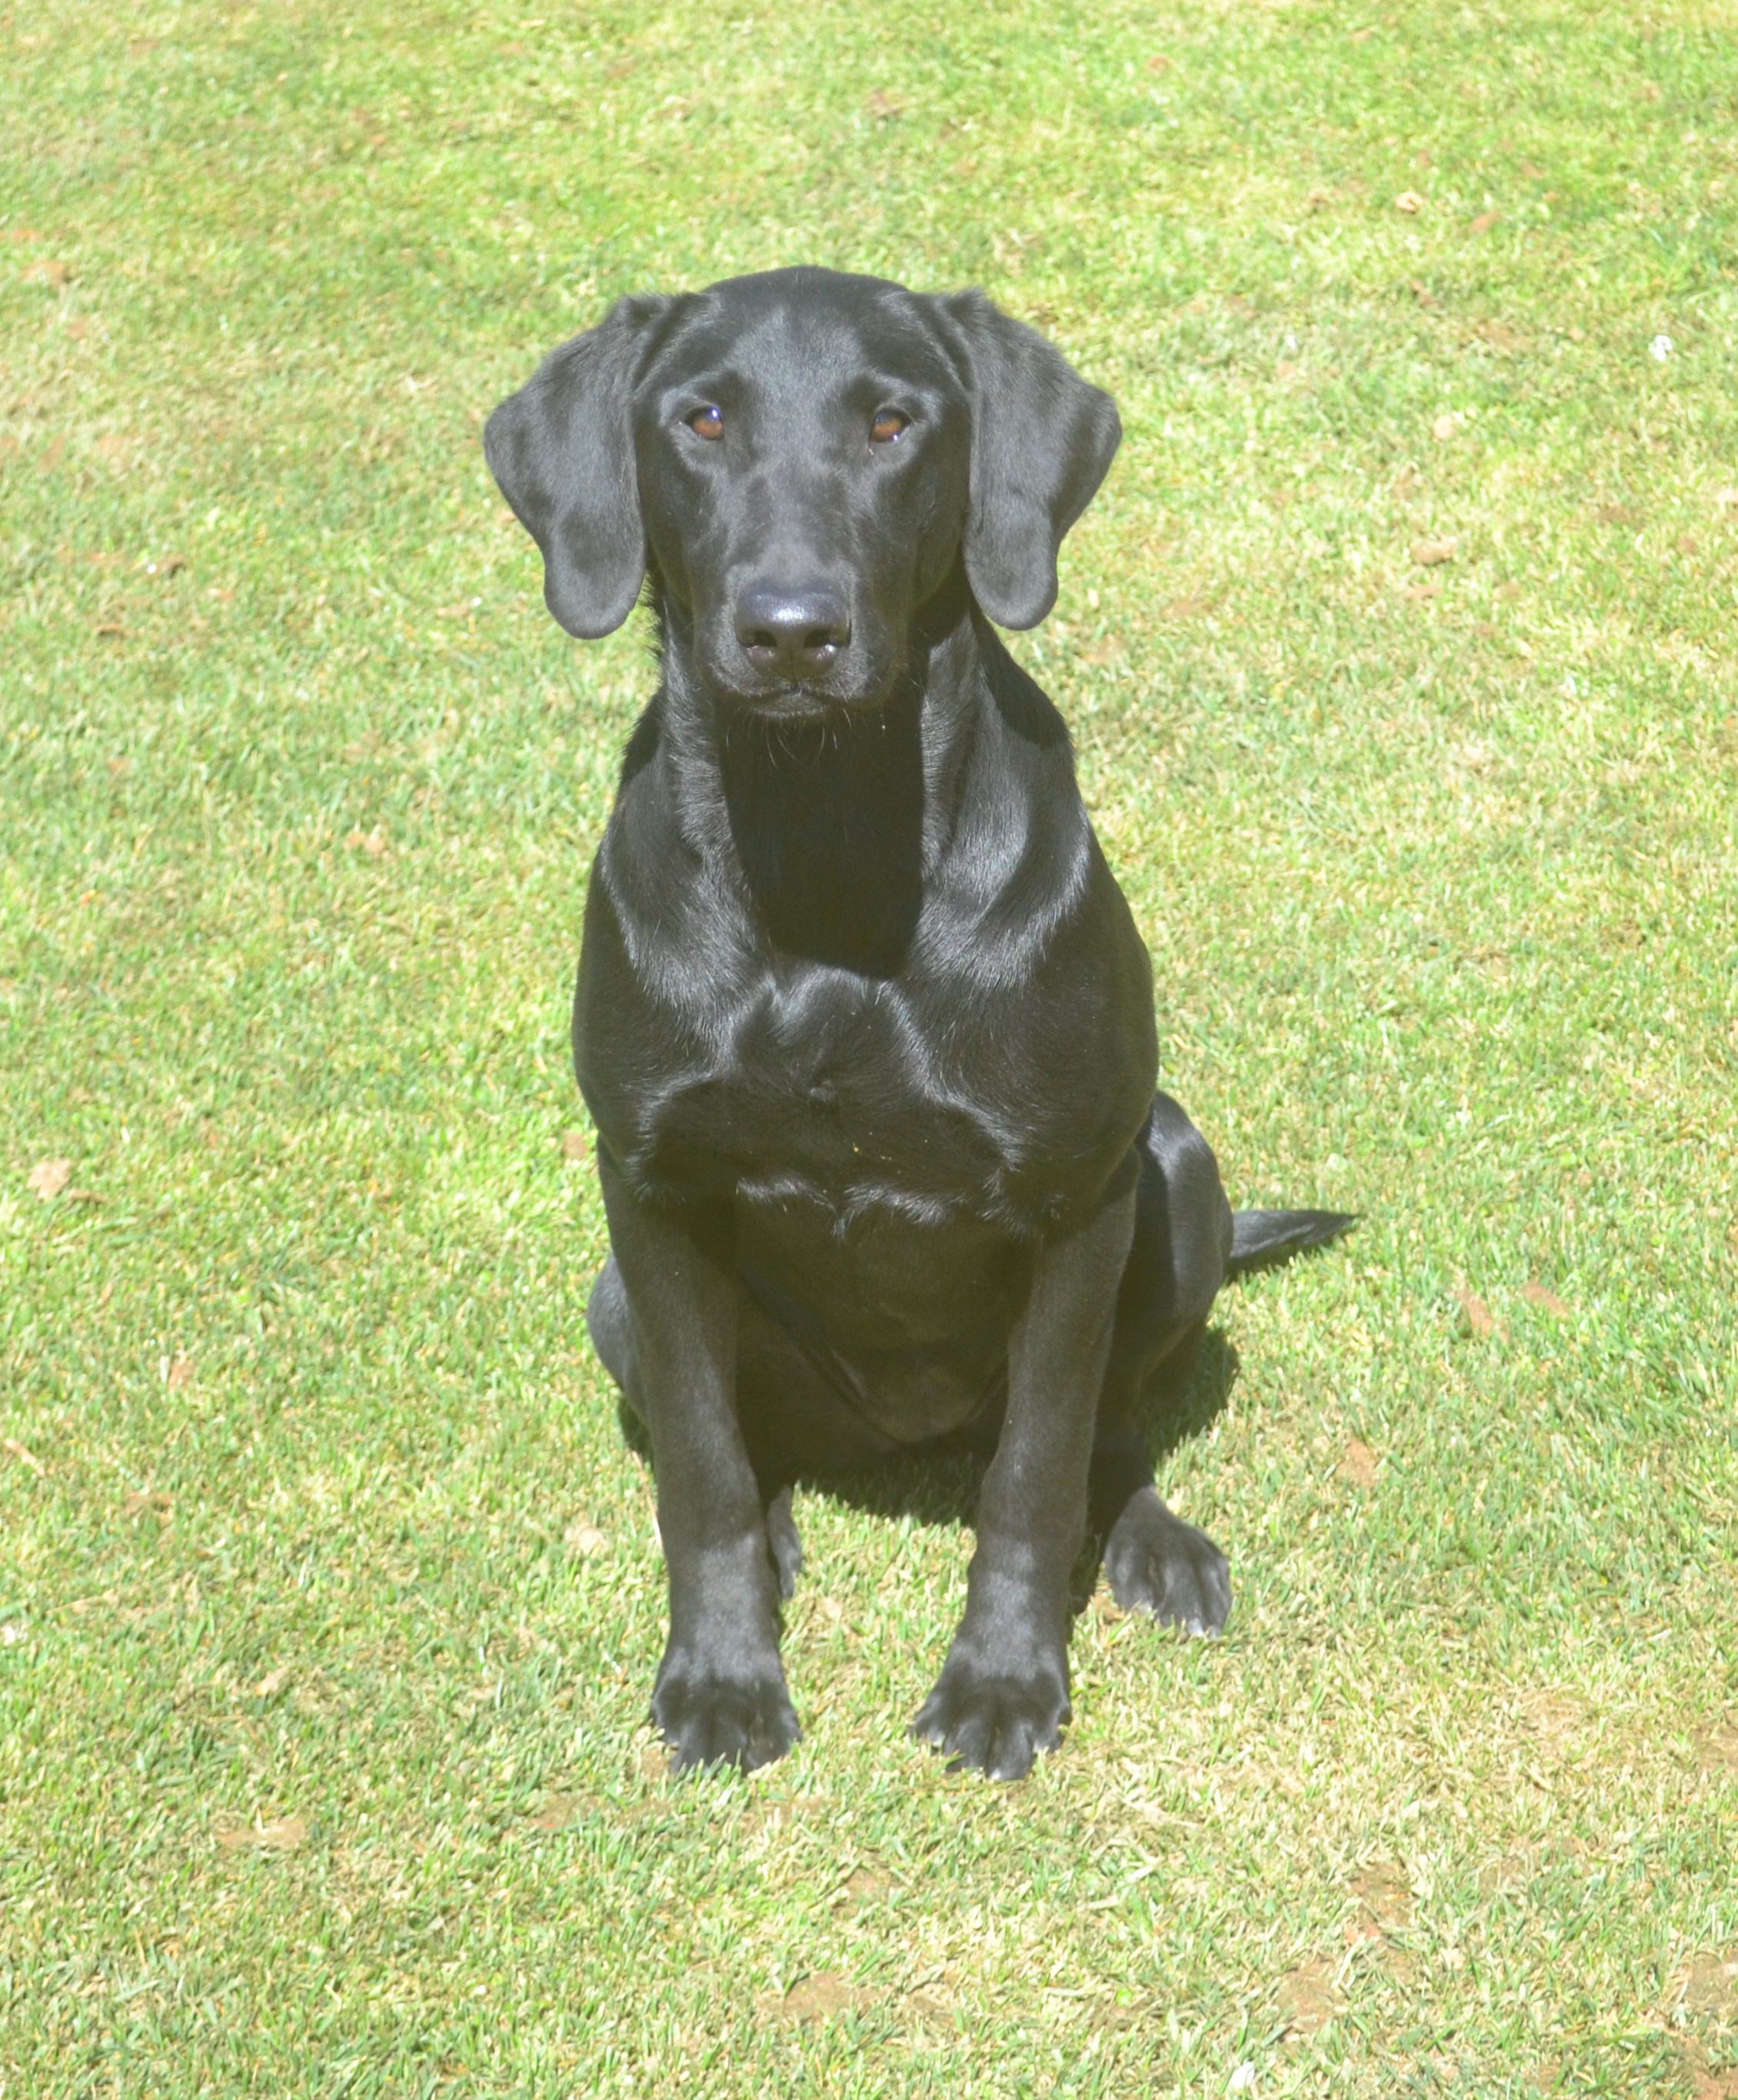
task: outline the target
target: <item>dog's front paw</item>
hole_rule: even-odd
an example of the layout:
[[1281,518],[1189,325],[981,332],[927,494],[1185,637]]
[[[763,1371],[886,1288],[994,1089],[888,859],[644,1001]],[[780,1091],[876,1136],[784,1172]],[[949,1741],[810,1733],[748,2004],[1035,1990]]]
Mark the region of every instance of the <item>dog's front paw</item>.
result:
[[1194,1635],[1219,1634],[1229,1617],[1232,1597],[1227,1558],[1205,1533],[1175,1515],[1150,1486],[1131,1495],[1105,1545],[1104,1564],[1116,1603],[1126,1611],[1145,1610]]
[[677,1772],[709,1767],[733,1767],[747,1772],[777,1760],[794,1745],[801,1732],[776,1660],[771,1671],[740,1679],[698,1673],[667,1658],[652,1699],[652,1718],[672,1750],[672,1770]]
[[912,1725],[912,1735],[952,1757],[953,1768],[980,1769],[992,1779],[1017,1780],[1029,1775],[1038,1752],[1060,1747],[1061,1727],[1071,1719],[1065,1661],[1021,1674],[997,1674],[951,1656]]

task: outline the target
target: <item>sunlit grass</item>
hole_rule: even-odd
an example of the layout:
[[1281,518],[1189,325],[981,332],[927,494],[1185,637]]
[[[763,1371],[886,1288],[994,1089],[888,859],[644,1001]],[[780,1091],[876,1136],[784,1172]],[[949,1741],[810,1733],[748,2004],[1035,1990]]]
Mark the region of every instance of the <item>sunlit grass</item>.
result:
[[[13,2095],[1226,2093],[1738,2093],[1735,1098],[1738,1096],[1738,440],[1734,30],[1718,8],[1470,7],[693,11],[50,5],[0,26],[0,2093]],[[955,1527],[800,1497],[810,1564],[786,1638],[804,1743],[754,1780],[670,1787],[643,1722],[663,1612],[652,1507],[580,1321],[603,1230],[566,1049],[584,871],[650,673],[642,633],[578,649],[543,615],[534,555],[486,479],[481,416],[613,295],[801,258],[991,291],[1118,394],[1129,435],[1109,486],[1068,548],[1058,617],[1017,646],[1069,712],[1101,830],[1154,951],[1167,1079],[1214,1138],[1235,1194],[1360,1210],[1349,1247],[1228,1299],[1215,1361],[1236,1371],[1225,1410],[1167,1461],[1174,1499],[1231,1551],[1239,1600],[1225,1641],[1186,1646],[1094,1602],[1078,1625],[1069,1744],[1019,1790],[953,1778],[903,1736],[959,1610],[968,1540]]]

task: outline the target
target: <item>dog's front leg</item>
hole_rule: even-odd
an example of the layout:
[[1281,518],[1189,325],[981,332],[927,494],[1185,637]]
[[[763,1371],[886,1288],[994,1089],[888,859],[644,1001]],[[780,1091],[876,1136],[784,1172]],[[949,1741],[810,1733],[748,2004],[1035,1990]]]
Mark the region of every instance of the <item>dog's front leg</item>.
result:
[[629,1396],[647,1423],[651,1440],[659,1528],[669,1579],[670,1633],[652,1698],[653,1719],[672,1748],[677,1770],[717,1764],[752,1769],[781,1757],[801,1734],[779,1657],[778,1589],[759,1489],[740,1432],[734,1405],[738,1302],[727,1220],[668,1212],[637,1198],[600,1146],[600,1167],[612,1248],[633,1317],[634,1390]]
[[1084,1533],[1088,1465],[1119,1285],[1133,1233],[1134,1193],[1131,1184],[1083,1228],[1046,1246],[1037,1258],[1029,1298],[1010,1338],[1008,1408],[996,1454],[983,1482],[965,1612],[937,1682],[914,1723],[914,1732],[969,1767],[1005,1780],[1026,1776],[1039,1749],[1058,1746],[1061,1726],[1070,1719],[1068,1652],[1070,1576]]

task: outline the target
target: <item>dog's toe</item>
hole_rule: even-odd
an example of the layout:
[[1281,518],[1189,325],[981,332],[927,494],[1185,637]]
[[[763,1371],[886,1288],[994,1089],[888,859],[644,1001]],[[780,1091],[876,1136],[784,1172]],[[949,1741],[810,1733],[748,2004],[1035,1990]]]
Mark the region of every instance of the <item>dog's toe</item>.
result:
[[653,1697],[653,1719],[672,1749],[672,1770],[679,1772],[720,1767],[752,1771],[781,1758],[801,1736],[801,1728],[781,1677],[745,1681],[686,1675],[667,1670]]
[[1065,1674],[1052,1670],[1026,1675],[995,1675],[951,1659],[912,1725],[912,1734],[951,1758],[951,1768],[979,1770],[995,1780],[1017,1780],[1030,1774],[1039,1751],[1060,1748],[1062,1727],[1071,1718]]
[[1175,1515],[1150,1487],[1131,1495],[1105,1543],[1104,1564],[1116,1603],[1127,1611],[1144,1610],[1193,1635],[1218,1634],[1229,1615],[1232,1595],[1227,1558],[1206,1534]]

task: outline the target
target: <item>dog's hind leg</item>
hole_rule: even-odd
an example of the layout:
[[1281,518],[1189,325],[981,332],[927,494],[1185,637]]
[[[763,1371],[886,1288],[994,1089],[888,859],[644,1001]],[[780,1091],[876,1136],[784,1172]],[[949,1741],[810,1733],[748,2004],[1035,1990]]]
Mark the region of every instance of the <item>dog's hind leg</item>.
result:
[[597,1354],[637,1417],[641,1414],[633,1400],[635,1358],[633,1316],[620,1273],[613,1255],[607,1261],[595,1281],[587,1304],[586,1319],[589,1335]]
[[793,1596],[804,1558],[801,1541],[792,1508],[792,1486],[788,1483],[779,1488],[765,1504],[765,1516],[769,1547],[778,1577],[781,1598],[787,1602]]
[[792,1508],[792,1482],[875,1463],[895,1447],[845,1401],[823,1361],[752,1291],[744,1289],[739,1309],[738,1418],[765,1503],[769,1546],[784,1599],[792,1597],[803,1564],[803,1549]]
[[1101,1401],[1089,1478],[1089,1524],[1103,1545],[1104,1564],[1117,1603],[1126,1609],[1144,1609],[1194,1632],[1217,1632],[1225,1622],[1231,1601],[1228,1562],[1211,1539],[1173,1514],[1157,1493],[1149,1453],[1136,1419],[1143,1388],[1157,1374],[1178,1392],[1186,1380],[1215,1295],[1229,1272],[1233,1246],[1233,1215],[1211,1148],[1177,1103],[1159,1092],[1141,1140],[1135,1236],[1120,1290],[1110,1357]]

